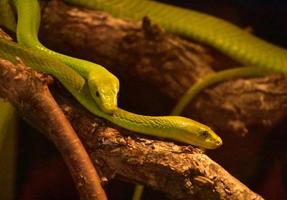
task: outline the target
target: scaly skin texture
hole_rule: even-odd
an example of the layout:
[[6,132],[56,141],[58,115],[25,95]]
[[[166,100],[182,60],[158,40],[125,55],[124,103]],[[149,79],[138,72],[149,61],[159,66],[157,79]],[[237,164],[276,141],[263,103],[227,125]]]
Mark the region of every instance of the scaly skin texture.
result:
[[112,113],[117,107],[117,98],[119,90],[119,81],[116,76],[115,76],[103,67],[97,64],[87,61],[75,58],[58,53],[48,49],[39,42],[38,37],[38,32],[40,21],[40,10],[39,5],[37,0],[29,0],[29,3],[25,0],[13,0],[15,6],[17,10],[18,19],[17,26],[17,39],[19,43],[27,47],[37,49],[43,51],[47,54],[54,56],[72,68],[80,74],[87,82],[89,86],[91,94],[102,110],[108,113]]
[[[221,139],[208,127],[200,123],[187,118],[175,116],[164,116],[160,117],[139,115],[128,112],[118,108],[114,111],[112,115],[104,112],[99,108],[90,93],[89,88],[86,84],[82,87],[83,80],[80,76],[67,66],[54,58],[40,51],[25,48],[13,42],[5,40],[0,38],[0,57],[15,63],[17,61],[16,57],[18,57],[28,66],[36,70],[54,75],[69,91],[76,99],[92,113],[98,116],[106,119],[116,124],[129,130],[153,136],[171,139],[177,141],[198,146],[209,149],[213,149],[222,145]],[[75,85],[75,87],[71,87],[71,83]]]

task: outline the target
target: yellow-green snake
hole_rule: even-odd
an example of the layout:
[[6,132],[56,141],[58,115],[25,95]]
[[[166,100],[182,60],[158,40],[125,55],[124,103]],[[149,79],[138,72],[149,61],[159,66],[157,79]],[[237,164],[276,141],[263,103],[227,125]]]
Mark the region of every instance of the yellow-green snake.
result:
[[58,53],[50,50],[41,44],[38,39],[38,32],[40,21],[40,10],[38,1],[32,0],[28,2],[21,0],[13,0],[17,11],[18,20],[17,27],[17,39],[19,43],[27,47],[37,49],[45,52],[45,53],[56,57],[79,73],[87,82],[91,92],[92,96],[103,111],[108,113],[112,113],[117,107],[117,99],[119,88],[119,82],[117,78],[111,73],[103,67],[97,64],[88,61],[75,58]]
[[[24,0],[15,0],[18,16],[17,37],[20,43],[23,45],[32,49],[25,48],[11,42],[0,39],[0,56],[4,58],[15,62],[15,56],[20,57],[25,64],[37,70],[51,74],[61,81],[64,86],[71,92],[78,101],[94,114],[109,120],[130,130],[153,135],[164,137],[207,148],[215,148],[221,145],[222,142],[218,136],[210,129],[204,125],[186,118],[173,116],[159,117],[142,116],[127,112],[117,107],[116,101],[119,85],[116,78],[110,74],[100,66],[89,62],[65,56],[51,51],[42,46],[37,37],[39,19],[39,11],[37,2],[33,0],[27,4]],[[208,44],[241,63],[251,67],[238,68],[227,70],[214,74],[208,76],[204,79],[190,88],[176,108],[174,109],[173,114],[179,114],[184,107],[199,91],[208,86],[218,82],[236,77],[246,77],[261,76],[271,72],[287,72],[287,51],[257,38],[235,26],[223,20],[201,13],[194,11],[167,5],[153,1],[145,0],[63,0],[67,2],[85,6],[93,9],[97,9],[107,11],[115,16],[122,17],[126,17],[138,20],[145,16],[150,17],[152,21],[159,24],[167,30],[176,34],[186,37]],[[32,51],[33,48],[39,49],[44,52]],[[56,57],[63,62],[55,60]],[[25,18],[28,21],[20,21]],[[104,76],[97,76],[98,73],[102,75]],[[115,84],[108,84],[113,81]],[[27,31],[27,27],[32,28]],[[103,79],[107,77],[111,78]]]
[[[213,149],[219,147],[222,143],[221,139],[208,127],[200,123],[187,118],[176,116],[146,116],[134,114],[123,110],[119,108],[114,109],[112,113],[108,113],[103,111],[94,99],[91,93],[91,89],[89,84],[76,69],[70,67],[69,63],[63,62],[54,54],[50,54],[45,50],[42,51],[38,46],[37,36],[39,19],[37,18],[39,14],[34,15],[32,13],[39,13],[39,8],[37,0],[29,0],[29,2],[22,0],[15,0],[14,4],[18,11],[17,37],[23,38],[19,40],[21,45],[0,38],[0,57],[16,63],[16,57],[19,57],[27,65],[36,70],[50,74],[56,77],[81,104],[86,107],[89,111],[98,116],[106,119],[124,128],[141,133],[175,140],[209,149]],[[110,83],[104,82],[103,87],[104,87]],[[26,8],[26,12],[22,12],[22,8]],[[28,44],[29,42],[36,45],[35,46]],[[28,15],[33,15],[34,18],[30,16]],[[23,40],[27,40],[26,41],[22,43]],[[86,64],[84,62],[79,64]]]
[[[192,86],[177,104],[172,113],[176,115],[180,113],[191,99],[199,92],[206,87],[213,84],[236,77],[248,77],[261,76],[271,71],[287,73],[287,50],[279,47],[260,39],[232,24],[224,20],[214,17],[210,15],[192,10],[164,4],[159,2],[148,0],[63,0],[72,4],[81,5],[92,9],[96,9],[106,11],[117,17],[129,18],[139,20],[147,15],[154,23],[159,24],[168,31],[203,43],[213,47],[221,52],[242,64],[251,67],[240,69],[231,69],[226,72],[220,72],[209,76]],[[259,67],[259,69],[254,68]]]
[[[163,4],[158,2],[147,0],[63,0],[69,3],[80,5],[93,9],[106,11],[117,17],[124,17],[139,20],[147,15],[154,23],[159,24],[168,31],[209,45],[220,51],[224,54],[229,56],[233,59],[249,67],[242,67],[226,70],[206,76],[202,80],[190,87],[180,100],[172,111],[172,115],[176,115],[180,114],[186,105],[203,89],[213,84],[226,80],[238,77],[251,77],[262,76],[272,72],[278,72],[287,73],[287,51],[284,49],[271,44],[256,37],[244,31],[232,24],[218,18],[206,14],[191,10]],[[133,198],[133,200],[139,200],[143,190],[142,186],[137,185]]]

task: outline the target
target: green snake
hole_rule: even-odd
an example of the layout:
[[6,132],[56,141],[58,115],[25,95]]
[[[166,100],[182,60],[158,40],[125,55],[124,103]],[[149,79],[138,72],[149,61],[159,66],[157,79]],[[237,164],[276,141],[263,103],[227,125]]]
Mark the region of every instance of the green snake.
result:
[[[106,11],[117,17],[124,17],[139,20],[147,15],[153,22],[160,25],[168,31],[203,43],[213,47],[226,55],[248,67],[243,67],[225,70],[218,73],[212,74],[205,77],[200,81],[190,87],[180,100],[172,111],[172,115],[177,115],[181,113],[186,105],[202,90],[209,86],[222,81],[240,77],[253,77],[262,76],[272,72],[278,72],[287,73],[287,51],[284,49],[271,44],[252,35],[232,24],[220,19],[206,14],[191,10],[168,5],[150,0],[63,0],[69,3],[80,5],[93,9]],[[142,186],[137,185],[133,198],[133,200],[139,200],[143,190]]]
[[18,42],[27,47],[39,49],[40,51],[44,51],[45,53],[56,57],[79,73],[87,82],[91,92],[92,96],[103,111],[108,113],[112,113],[117,107],[117,99],[119,88],[119,82],[117,78],[113,74],[109,72],[103,67],[94,63],[88,61],[75,58],[68,56],[52,51],[48,49],[40,43],[37,36],[40,22],[40,12],[39,3],[34,0],[29,1],[29,2],[21,0],[13,0],[16,8],[18,17],[17,32],[17,38]]
[[[118,90],[118,83],[111,85],[107,84],[108,81],[98,80],[92,81],[93,77],[98,78],[96,73],[91,75],[90,72],[97,69],[99,66],[90,67],[93,63],[65,56],[51,51],[42,46],[37,39],[39,12],[34,6],[38,6],[36,1],[27,7],[21,0],[16,0],[17,13],[20,17],[18,21],[17,34],[18,39],[21,44],[27,47],[43,50],[45,53],[41,53],[33,50],[22,47],[17,44],[0,39],[0,56],[11,61],[15,61],[15,56],[20,57],[25,64],[37,70],[51,74],[61,81],[64,86],[73,94],[75,98],[91,112],[112,122],[128,129],[146,134],[150,134],[161,137],[164,137],[208,148],[215,148],[221,145],[221,139],[206,126],[192,120],[186,118],[173,116],[159,117],[144,116],[131,113],[116,107],[116,97]],[[270,73],[270,71],[283,72],[287,72],[287,51],[257,38],[235,26],[225,21],[205,14],[152,1],[143,0],[65,0],[66,2],[85,6],[94,9],[104,10],[118,17],[126,17],[138,20],[147,15],[154,22],[159,24],[168,31],[186,37],[208,44],[241,63],[251,67],[237,68],[224,71],[210,75],[189,89],[178,105],[172,113],[179,113],[190,100],[193,97],[204,88],[218,82],[236,77],[246,77],[261,76]],[[105,92],[101,92],[99,88],[106,87],[107,85],[112,87],[107,88]],[[108,91],[113,91],[112,97],[103,98],[111,93]],[[29,9],[30,17],[23,11]],[[63,63],[55,60],[53,56],[59,58]],[[21,21],[22,17],[29,20],[25,22]],[[104,77],[109,74],[103,69]],[[28,32],[25,27],[31,28]],[[84,68],[79,66],[85,63]],[[64,74],[68,71],[69,77]],[[50,57],[45,54],[54,55]],[[31,13],[31,8],[35,11]],[[35,17],[33,21],[31,16]],[[57,66],[56,70],[53,66]],[[114,80],[114,76],[110,80]],[[99,98],[100,95],[104,97]]]
[[[13,42],[0,39],[0,57],[16,63],[16,57],[18,57],[28,66],[36,70],[50,74],[56,77],[81,104],[94,114],[98,116],[106,119],[120,126],[133,131],[154,136],[171,139],[185,143],[194,145],[209,149],[213,149],[222,145],[222,141],[209,127],[190,119],[178,116],[147,116],[139,115],[125,111],[119,108],[117,108],[111,113],[104,112],[93,98],[90,86],[77,70],[69,66],[69,64],[63,62],[52,54],[47,54],[47,51],[39,49],[37,46],[23,44],[20,39],[20,45]],[[18,0],[14,1],[17,11],[22,13],[20,18],[18,13],[17,37],[26,37],[28,43],[37,44],[37,36],[39,19],[28,16],[38,12],[39,6],[36,6],[38,0],[30,0],[29,5],[35,3],[35,6],[29,6],[29,12],[21,12],[21,8],[25,8],[24,4],[28,3],[24,0]],[[33,16],[38,18],[38,15]]]
[[287,52],[286,50],[269,43],[258,38],[228,22],[206,14],[191,10],[168,5],[150,0],[63,0],[66,2],[84,6],[93,9],[97,9],[106,11],[117,17],[124,17],[139,20],[145,16],[148,16],[154,23],[159,24],[168,31],[207,44],[211,46],[241,63],[250,66],[259,66],[268,68],[282,72],[282,70],[287,71]]
[[[84,6],[92,9],[96,9],[106,11],[117,17],[127,18],[139,20],[145,16],[147,16],[155,23],[160,25],[166,30],[175,34],[198,41],[213,47],[228,56],[242,64],[250,67],[242,69],[231,69],[226,72],[221,72],[208,76],[192,86],[176,105],[172,112],[173,115],[178,115],[191,100],[203,89],[211,85],[219,82],[237,77],[248,77],[261,76],[271,71],[285,73],[287,72],[287,50],[279,47],[260,39],[232,24],[224,20],[196,11],[168,5],[159,2],[148,0],[64,0],[65,2]],[[251,67],[258,67],[260,69],[255,69]]]

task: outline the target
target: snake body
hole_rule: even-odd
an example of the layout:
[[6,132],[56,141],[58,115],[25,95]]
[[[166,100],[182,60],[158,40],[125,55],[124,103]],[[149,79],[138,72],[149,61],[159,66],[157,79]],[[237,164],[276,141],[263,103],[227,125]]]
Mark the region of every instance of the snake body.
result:
[[[117,17],[124,17],[139,20],[145,16],[147,16],[155,23],[160,25],[168,31],[206,44],[215,48],[224,54],[229,56],[233,59],[249,67],[238,68],[226,70],[221,72],[209,75],[202,80],[190,87],[189,89],[179,101],[173,110],[172,114],[180,114],[184,108],[200,91],[209,86],[216,83],[238,77],[245,77],[264,76],[272,71],[287,73],[287,51],[284,49],[271,44],[252,35],[232,24],[218,18],[206,14],[191,10],[168,5],[153,1],[147,0],[63,0],[69,3],[80,5],[93,9],[106,11]],[[143,191],[143,186],[137,185],[134,193],[133,200],[139,200]]]
[[[116,124],[129,130],[145,134],[171,139],[189,144],[191,144],[209,149],[217,148],[222,144],[221,140],[209,127],[190,119],[178,116],[147,116],[139,115],[125,111],[119,108],[118,108],[111,114],[103,112],[98,106],[91,95],[87,85],[82,86],[83,79],[73,70],[63,63],[48,55],[40,51],[25,48],[13,42],[0,38],[0,57],[15,63],[19,57],[25,64],[36,70],[54,75],[69,91],[74,97],[92,113],[98,116],[106,119]],[[80,83],[74,86],[76,87],[71,87],[71,84],[75,84],[75,82]]]
[[[176,116],[147,116],[139,115],[117,108],[111,113],[104,112],[94,100],[91,93],[89,86],[84,78],[67,64],[59,60],[54,56],[41,49],[37,48],[37,31],[39,19],[26,16],[38,10],[32,10],[40,8],[37,6],[33,6],[29,8],[29,12],[18,14],[17,35],[19,37],[25,37],[26,42],[19,42],[26,47],[24,47],[13,42],[0,39],[0,57],[16,63],[18,57],[27,65],[36,70],[48,73],[56,77],[81,104],[94,114],[98,116],[106,119],[126,129],[149,135],[172,139],[178,141],[198,146],[209,149],[213,149],[219,147],[222,143],[221,139],[208,127],[202,124],[187,118]],[[23,0],[15,0],[15,4],[17,8],[17,12],[22,12],[24,2],[28,3]],[[29,5],[32,1],[37,4],[37,0],[30,0]],[[29,44],[36,44],[35,46]]]
[[174,6],[167,5],[162,3],[148,0],[67,0],[63,0],[66,2],[84,6],[92,9],[96,9],[106,11],[117,17],[124,17],[139,20],[145,16],[147,16],[154,22],[160,25],[168,31],[209,45],[213,47],[241,63],[247,66],[258,66],[271,69],[278,72],[287,72],[287,50],[274,45],[258,38],[254,36],[234,25],[228,22],[210,15],[188,9],[181,8]]
[[[258,76],[264,75],[271,72],[269,70],[286,73],[287,69],[287,51],[262,40],[223,20],[201,13],[194,11],[167,5],[152,1],[142,0],[64,0],[67,2],[82,5],[94,9],[104,10],[118,17],[127,17],[138,20],[147,15],[154,22],[159,24],[168,31],[182,36],[191,38],[200,42],[205,43],[219,50],[223,53],[240,62],[248,66],[253,66],[262,67],[263,71],[254,67],[249,67],[227,70],[214,75],[210,75],[200,82],[191,87],[178,104],[173,113],[179,113],[187,103],[202,89],[212,84],[235,77]],[[185,142],[189,141],[193,144],[207,148],[215,148],[221,144],[221,141],[209,128],[188,119],[179,117],[152,117],[137,115],[118,109],[111,116],[100,111],[93,101],[86,86],[80,93],[74,96],[92,112],[101,116],[123,127],[127,126],[131,130],[140,132],[145,131],[161,137],[165,137]],[[142,187],[138,186],[139,191],[139,195],[134,197],[139,199],[142,192]],[[182,134],[178,134],[180,129]]]
[[207,76],[197,83],[190,87],[190,88],[178,102],[171,114],[180,114],[184,108],[200,91],[209,86],[217,83],[237,77],[252,77],[265,75],[272,72],[287,73],[287,50],[267,42],[257,37],[222,19],[203,13],[188,9],[180,8],[149,0],[64,0],[68,3],[80,5],[93,9],[106,11],[117,17],[124,17],[139,20],[146,15],[154,22],[160,25],[168,31],[203,43],[213,47],[228,56],[242,64],[250,67],[232,69]]
[[27,47],[37,49],[55,57],[63,62],[72,68],[80,74],[87,82],[91,92],[91,94],[102,110],[108,113],[114,112],[112,111],[117,108],[117,99],[119,88],[119,81],[116,76],[115,76],[103,67],[100,65],[84,60],[79,59],[61,54],[51,50],[47,48],[40,43],[38,39],[38,32],[40,21],[40,11],[39,4],[36,0],[32,0],[27,3],[27,1],[19,0],[13,0],[16,8],[18,17],[17,32],[17,38],[18,42]]

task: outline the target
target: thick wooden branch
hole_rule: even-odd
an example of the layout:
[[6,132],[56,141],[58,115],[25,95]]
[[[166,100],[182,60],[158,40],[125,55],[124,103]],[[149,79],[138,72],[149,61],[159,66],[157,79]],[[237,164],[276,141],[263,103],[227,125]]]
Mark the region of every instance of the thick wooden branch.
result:
[[51,78],[30,70],[21,64],[15,65],[7,61],[0,58],[0,97],[6,99],[15,106],[22,117],[41,132],[53,142],[62,155],[68,167],[80,194],[81,198],[84,200],[103,200],[107,199],[104,191],[101,185],[101,181],[94,167],[92,162],[85,149],[82,143],[76,134],[71,125],[59,107],[50,93],[47,84],[47,82],[51,81]]
[[[113,125],[99,118],[93,116],[86,111],[79,105],[68,95],[64,96],[62,91],[57,93],[58,101],[84,143],[97,168],[102,172],[102,180],[109,179],[116,175],[131,181],[138,182],[151,186],[166,193],[171,197],[177,199],[257,199],[262,199],[260,196],[254,193],[236,179],[229,174],[221,167],[205,155],[199,150],[190,146],[179,146],[169,142],[159,141],[135,136],[134,134]],[[21,113],[22,117],[30,122],[39,129],[48,133],[48,137],[52,138],[57,142],[56,136],[52,133],[57,133],[58,123],[49,123],[51,119],[47,116],[43,115],[49,107],[45,101],[46,89],[46,79],[41,79],[38,74],[22,66],[19,68],[8,62],[0,59],[0,91],[1,97],[5,97],[12,102]],[[75,155],[70,152],[63,152],[64,156]],[[37,109],[37,112],[30,112]]]
[[[239,64],[209,48],[194,42],[184,40],[169,34],[157,27],[152,25],[145,19],[143,23],[114,18],[104,13],[66,5],[52,0],[43,11],[43,18],[41,40],[52,48],[68,54],[94,61],[107,67],[119,77],[121,82],[121,92],[120,105],[138,113],[151,114],[168,114],[185,90],[194,83],[215,69],[233,66],[238,68]],[[245,180],[251,180],[253,176],[258,176],[258,166],[264,165],[261,161],[259,155],[267,141],[266,139],[273,129],[286,120],[286,87],[287,79],[280,75],[269,75],[271,76],[254,79],[244,79],[229,81],[206,89],[193,100],[185,111],[184,115],[197,120],[210,126],[223,138],[224,144],[220,150],[210,152],[219,162],[224,163],[224,167],[232,172],[232,174]]]
[[[115,19],[106,14],[67,6],[56,1],[52,1],[44,6],[41,39],[50,47],[72,55],[81,56],[106,66],[119,76],[124,90],[141,81],[144,85],[140,94],[129,96],[132,102],[136,102],[135,96],[139,96],[141,101],[147,100],[141,94],[149,95],[153,97],[161,92],[160,100],[172,102],[164,108],[168,111],[176,101],[190,85],[212,71],[212,67],[223,63],[226,59],[220,55],[221,61],[216,60],[219,56],[209,49],[173,36],[152,25],[146,19],[143,23]],[[94,117],[79,109],[79,106],[72,102],[70,97],[62,96],[55,90],[59,102],[74,126],[97,166],[101,171],[103,176],[110,178],[116,175],[128,180],[145,184],[166,193],[171,197],[178,199],[251,199],[262,198],[251,191],[230,175],[225,170],[199,151],[190,147],[175,145],[171,143],[154,140],[132,134],[100,119]],[[236,150],[230,147],[242,145],[243,149],[247,149],[243,141],[237,139],[251,134],[255,138],[254,129],[266,133],[279,122],[283,120],[286,114],[286,81],[285,77],[278,75],[258,79],[238,80],[223,83],[206,90],[192,103],[186,112],[187,115],[206,123],[215,128],[223,137],[225,148],[236,158]],[[228,140],[231,134],[235,136],[233,143]],[[246,154],[239,153],[250,161],[250,155]],[[162,103],[154,103],[156,108]]]
[[[44,11],[43,38],[49,45],[61,51],[83,57],[107,66],[121,78],[122,83],[129,83],[128,87],[139,81],[144,81],[147,92],[140,92],[154,97],[153,91],[161,91],[164,96],[160,102],[165,102],[168,96],[174,103],[181,96],[188,87],[200,78],[204,77],[208,72],[212,72],[213,67],[233,65],[237,66],[238,64],[216,52],[200,45],[183,40],[163,32],[160,28],[150,25],[146,19],[143,23],[116,19],[100,12],[78,9],[74,7],[67,7],[62,4],[52,3]],[[272,75],[272,76],[256,79],[249,79],[230,81],[205,90],[196,100],[192,102],[186,112],[186,116],[191,116],[211,126],[219,132],[225,141],[225,145],[222,151],[222,155],[229,155],[233,157],[233,164],[226,164],[230,168],[236,165],[238,170],[245,167],[244,163],[249,162],[247,175],[254,174],[258,160],[253,158],[259,152],[267,133],[279,123],[285,119],[286,111],[286,80],[284,76]],[[46,35],[44,33],[50,33],[53,27],[59,31]],[[54,13],[54,18],[49,18],[50,13]],[[241,147],[234,150],[234,146]],[[64,23],[60,19],[65,19]],[[239,162],[235,161],[237,157]]]

